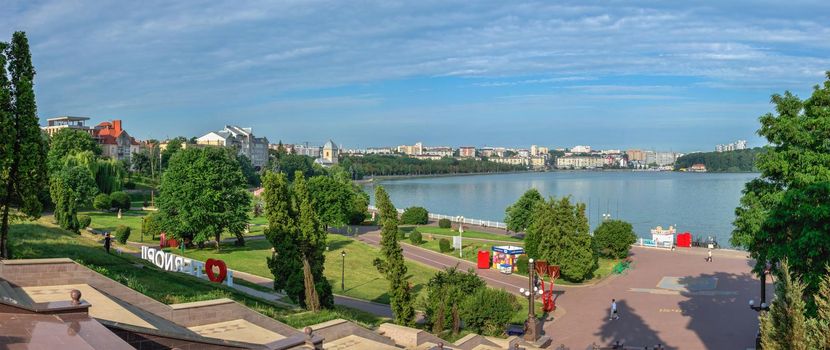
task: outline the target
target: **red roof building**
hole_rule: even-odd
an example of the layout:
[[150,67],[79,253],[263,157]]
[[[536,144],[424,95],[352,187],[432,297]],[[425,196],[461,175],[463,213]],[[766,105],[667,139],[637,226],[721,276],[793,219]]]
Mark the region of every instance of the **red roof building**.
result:
[[132,137],[123,129],[121,120],[111,120],[113,121],[102,122],[94,127],[93,135],[97,140],[102,149],[102,156],[111,158],[117,160],[124,160],[129,162],[130,158],[133,153],[139,152],[140,148],[140,143]]

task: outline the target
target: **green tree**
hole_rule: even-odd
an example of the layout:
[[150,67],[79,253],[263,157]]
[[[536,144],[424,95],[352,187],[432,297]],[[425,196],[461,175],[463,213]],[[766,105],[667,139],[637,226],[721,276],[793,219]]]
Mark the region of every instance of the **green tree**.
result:
[[333,306],[333,296],[330,285],[324,275],[325,248],[327,239],[327,233],[318,219],[311,201],[311,196],[305,179],[301,171],[296,171],[293,189],[295,201],[296,222],[298,229],[297,247],[301,253],[303,268],[306,307],[312,311],[319,311],[321,307],[329,308]]
[[97,188],[87,169],[81,166],[74,166],[61,169],[51,177],[50,194],[55,206],[54,216],[60,227],[78,233],[80,228],[79,222],[77,216],[78,209],[90,201],[97,192]]
[[160,235],[162,231],[158,217],[158,213],[150,213],[142,218],[142,225],[141,229],[142,231],[142,235],[149,234],[151,240],[154,240],[156,236]]
[[340,181],[330,176],[314,176],[307,181],[308,189],[313,202],[314,207],[319,216],[319,220],[327,227],[340,227],[349,223],[352,211],[355,196],[357,196],[352,187],[351,183]]
[[14,32],[11,44],[0,43],[0,207],[2,211],[2,223],[0,223],[0,258],[8,258],[7,242],[10,220],[23,217],[31,219],[39,218],[43,208],[39,195],[48,185],[46,161],[47,144],[38,125],[35,96],[33,88],[35,71],[31,61],[28,41],[24,32]]
[[[786,261],[783,261],[778,272],[779,277],[776,286],[776,297],[768,312],[762,313],[760,317],[760,327],[762,348],[768,350],[790,350],[829,349],[826,337],[826,324],[818,319],[812,318],[807,315],[807,305],[805,301],[805,284],[792,274]],[[826,278],[823,287],[828,288],[830,284]],[[827,300],[826,294],[822,300]]]
[[[242,172],[247,181],[248,186],[256,187],[260,186],[261,182],[260,176],[251,162],[249,158],[242,154],[236,156],[240,164]],[[234,149],[229,149],[232,151]]]
[[94,197],[93,204],[93,208],[103,211],[109,210],[112,206],[112,201],[109,195],[105,193],[100,193]]
[[603,222],[595,231],[592,240],[595,250],[602,256],[610,258],[627,258],[631,245],[636,242],[636,235],[631,224],[621,220],[609,220]]
[[376,203],[380,214],[381,229],[381,258],[374,259],[374,265],[385,277],[389,283],[389,293],[391,307],[396,323],[405,326],[412,326],[414,319],[414,310],[410,286],[407,275],[407,268],[404,262],[402,249],[398,241],[397,212],[383,186],[377,186],[375,194]]
[[295,222],[296,213],[292,205],[292,197],[286,174],[269,172],[264,173],[263,180],[263,195],[265,216],[268,220],[268,226],[264,229],[264,234],[271,244],[274,252],[271,258],[267,258],[267,263],[274,277],[274,289],[285,293],[293,302],[305,307],[305,299],[302,258],[296,243],[297,233],[297,226]]
[[84,131],[70,128],[65,128],[56,132],[51,138],[47,157],[50,171],[54,172],[64,165],[66,157],[87,151],[91,153],[89,159],[93,160],[102,153],[101,149],[97,142],[94,140],[90,134]]
[[247,226],[251,198],[246,189],[246,182],[236,157],[230,157],[223,149],[212,147],[190,148],[179,151],[170,159],[169,166],[163,175],[156,203],[159,210],[161,226],[167,233],[181,241],[201,244],[213,237],[218,250],[222,232],[226,230],[236,235],[238,245],[244,244],[243,234]]
[[[460,271],[456,267],[452,267],[436,273],[427,284],[426,295],[422,302],[426,315],[427,326],[431,326],[433,333],[440,335],[444,330],[444,326],[452,323],[451,309],[455,308],[459,308],[466,297],[473,294],[480,289],[486,288],[485,282],[472,269],[466,272]],[[453,333],[458,333],[458,329],[453,329]]]
[[525,248],[529,256],[538,260],[544,260],[553,265],[559,265],[562,277],[570,281],[581,281],[589,277],[596,268],[597,264],[597,257],[592,245],[592,238],[589,233],[588,219],[585,215],[585,205],[580,203],[576,205],[571,204],[569,197],[564,197],[557,201],[554,197],[538,205],[534,209],[532,222],[528,228],[525,240]]
[[428,212],[425,208],[415,206],[405,209],[401,216],[401,223],[409,225],[423,225],[427,224],[429,219]]
[[[768,262],[779,262],[788,259],[792,273],[803,278],[808,296],[815,294],[826,264],[830,263],[830,240],[826,223],[830,221],[830,216],[827,212],[827,188],[830,181],[830,150],[827,146],[830,134],[830,77],[830,71],[823,85],[815,87],[810,98],[803,100],[789,92],[773,95],[770,100],[775,107],[775,113],[768,113],[759,118],[761,127],[757,133],[768,140],[770,146],[757,157],[756,165],[762,176],[746,185],[740,207],[736,209],[735,228],[732,241],[746,247],[756,262],[755,271],[760,272]],[[812,298],[807,297],[807,309],[809,314],[815,313],[815,305]]]
[[466,298],[460,308],[461,312],[461,317],[464,322],[466,328],[471,330],[476,333],[492,336],[499,336],[503,334],[506,327],[509,323],[512,315],[520,309],[520,305],[513,294],[501,289],[479,288]]
[[113,192],[110,196],[111,204],[111,208],[121,209],[125,211],[131,209],[131,200],[128,194],[124,192]]
[[161,153],[161,168],[166,170],[173,155],[182,150],[183,149],[182,145],[187,141],[184,137],[177,137],[167,141],[167,145],[165,149]]
[[534,188],[528,190],[512,205],[506,208],[506,214],[505,221],[508,230],[516,232],[521,232],[526,230],[530,226],[532,219],[532,215],[535,205],[545,202],[540,193]]

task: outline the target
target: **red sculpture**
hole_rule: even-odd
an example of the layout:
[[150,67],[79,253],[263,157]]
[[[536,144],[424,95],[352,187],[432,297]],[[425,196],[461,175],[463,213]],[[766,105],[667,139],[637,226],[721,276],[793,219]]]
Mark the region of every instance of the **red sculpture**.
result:
[[[543,310],[545,312],[552,312],[556,308],[553,296],[554,280],[559,277],[560,271],[560,267],[557,265],[550,265],[544,260],[535,262],[535,269],[537,274],[543,276],[540,280],[540,288],[542,292]],[[549,287],[546,290],[545,285],[544,276],[550,277]]]

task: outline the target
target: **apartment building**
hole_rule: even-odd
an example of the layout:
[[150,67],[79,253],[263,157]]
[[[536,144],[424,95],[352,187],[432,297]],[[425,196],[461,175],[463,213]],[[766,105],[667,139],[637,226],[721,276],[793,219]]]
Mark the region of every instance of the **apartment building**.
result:
[[243,155],[250,159],[253,166],[258,169],[262,169],[267,165],[268,159],[268,147],[269,143],[266,137],[255,137],[251,128],[243,128],[231,125],[225,125],[224,129],[214,132],[210,132],[198,138],[195,142],[200,145],[204,145],[226,147],[233,147],[238,150],[238,154]]

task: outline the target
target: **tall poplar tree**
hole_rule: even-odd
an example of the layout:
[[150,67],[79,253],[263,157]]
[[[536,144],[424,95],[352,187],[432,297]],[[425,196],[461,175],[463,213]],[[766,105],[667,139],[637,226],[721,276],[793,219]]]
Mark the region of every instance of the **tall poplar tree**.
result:
[[286,174],[281,173],[267,172],[262,178],[264,206],[265,215],[268,221],[268,225],[263,232],[273,247],[273,256],[267,259],[267,263],[274,277],[274,289],[283,291],[294,303],[305,305],[305,299],[303,273],[303,266],[300,253],[296,245],[297,229],[294,219],[295,215],[292,208],[292,197]]
[[269,224],[265,231],[266,237],[274,248],[274,255],[266,260],[275,279],[274,288],[285,292],[292,301],[312,311],[317,311],[321,308],[333,308],[333,296],[331,286],[324,275],[325,251],[327,235],[320,222],[314,209],[308,189],[308,185],[301,173],[296,174],[295,182],[290,190],[286,174],[267,172],[263,177],[265,212]]
[[296,171],[293,189],[295,200],[294,206],[297,217],[298,236],[297,245],[302,255],[306,308],[312,311],[318,311],[322,307],[330,307],[334,304],[330,285],[324,274],[325,251],[327,234],[319,220],[313,206],[307,183],[301,171]]
[[414,320],[414,309],[410,286],[407,276],[407,268],[404,262],[403,252],[397,240],[398,223],[397,212],[383,186],[377,186],[375,194],[376,204],[380,214],[380,221],[382,226],[381,235],[381,258],[375,259],[374,264],[380,273],[384,274],[389,283],[390,303],[396,324],[411,326]]
[[0,227],[0,258],[8,258],[7,240],[10,221],[13,217],[25,217],[34,219],[40,216],[43,206],[39,199],[39,195],[48,185],[46,162],[47,143],[39,127],[33,85],[35,71],[32,64],[28,41],[24,32],[14,32],[11,44],[0,43],[0,134],[0,188],[0,208],[2,212]]

